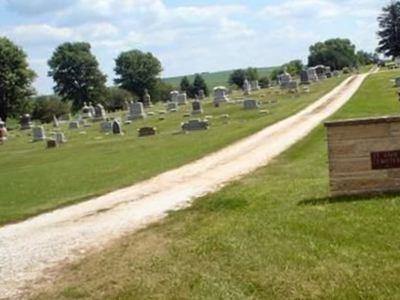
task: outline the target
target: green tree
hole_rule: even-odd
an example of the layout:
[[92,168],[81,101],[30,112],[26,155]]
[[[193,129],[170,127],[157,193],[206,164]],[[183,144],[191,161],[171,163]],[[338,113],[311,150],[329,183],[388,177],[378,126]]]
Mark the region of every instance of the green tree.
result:
[[379,25],[380,29],[378,32],[378,36],[380,37],[379,46],[377,50],[380,53],[382,53],[386,56],[395,58],[400,56],[400,1],[392,1],[390,4],[382,9],[382,14],[378,18]]
[[293,60],[288,63],[283,65],[282,68],[284,70],[286,69],[287,72],[293,76],[295,75],[299,75],[302,70],[303,70],[304,66],[302,61],[300,60]]
[[269,76],[263,76],[265,77],[261,77],[259,80],[259,84],[261,88],[268,88],[270,85],[270,81],[268,77]]
[[151,101],[154,103],[158,102],[156,101],[161,101],[166,102],[170,100],[170,92],[174,90],[175,88],[174,86],[159,79],[157,82],[154,92],[154,100]]
[[72,101],[72,107],[74,111],[80,110],[84,102],[88,102],[99,103],[103,102],[106,94],[106,76],[100,72],[98,62],[96,58],[91,52],[91,47],[89,43],[82,42],[72,43],[67,42],[61,45],[56,49],[48,63],[50,70],[48,74],[52,77],[55,83],[54,91],[62,97],[63,101]]
[[58,117],[66,114],[70,113],[71,108],[70,103],[67,103],[57,96],[54,95],[50,96],[40,96],[33,99],[34,101],[32,116],[35,119],[39,120],[44,123],[48,123],[52,121],[54,116]]
[[255,68],[250,67],[246,70],[245,75],[245,77],[250,81],[254,81],[259,79],[259,77],[258,70]]
[[242,88],[244,84],[244,82],[246,78],[246,72],[242,69],[237,69],[230,74],[229,80],[229,84],[231,85],[235,85],[240,88]]
[[192,86],[187,76],[184,76],[181,81],[180,84],[180,89],[182,92],[186,92],[189,96],[190,92],[191,94]]
[[114,111],[123,109],[125,100],[126,101],[128,102],[133,101],[134,98],[132,94],[126,90],[116,87],[109,87],[108,89],[107,87],[108,95],[107,99],[104,103],[105,105],[105,109],[109,111]]
[[159,81],[159,76],[162,71],[162,67],[160,61],[150,53],[145,53],[138,50],[133,50],[121,53],[116,60],[116,65],[115,70],[117,77],[114,81],[119,87],[127,90],[134,94],[138,95],[143,100],[146,88],[154,100],[156,93],[156,88]]
[[27,60],[27,57],[24,51],[8,39],[4,37],[0,37],[0,118],[5,122],[9,116],[16,116],[19,114],[24,113],[23,109],[27,103],[27,99],[34,94],[34,90],[32,87],[32,83],[36,75],[29,67]]
[[375,63],[375,59],[376,59],[374,54],[370,53],[361,50],[357,52],[357,60],[359,65],[367,65]]
[[193,93],[196,95],[198,95],[200,90],[203,90],[205,94],[205,96],[208,96],[209,94],[209,90],[207,85],[204,79],[200,74],[196,74],[194,79],[193,86]]
[[270,76],[271,80],[276,80],[278,79],[278,75],[281,75],[284,71],[285,70],[281,67],[273,69]]
[[352,67],[357,65],[357,57],[355,51],[355,47],[350,40],[337,38],[338,39],[331,39],[324,42],[319,42],[314,45],[310,46],[310,54],[308,60],[308,65],[311,66],[321,65],[330,66],[334,70],[342,69],[345,67]]

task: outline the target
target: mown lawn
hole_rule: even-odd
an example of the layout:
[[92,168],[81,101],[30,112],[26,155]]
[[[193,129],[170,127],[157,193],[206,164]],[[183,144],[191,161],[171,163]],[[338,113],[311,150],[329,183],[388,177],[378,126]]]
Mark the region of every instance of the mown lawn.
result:
[[[80,262],[69,267],[47,289],[42,291],[34,299],[284,299],[400,299],[400,264],[399,260],[400,242],[398,231],[400,224],[400,196],[386,196],[367,198],[358,197],[329,199],[328,180],[327,151],[324,127],[320,126],[304,140],[282,155],[271,165],[258,171],[212,195],[197,200],[191,208],[173,213],[162,222],[125,238],[101,253],[94,253]],[[334,118],[390,114],[397,113],[399,106],[393,85],[389,80],[399,73],[382,72],[370,77],[357,94]]]
[[[260,114],[257,110],[245,112],[240,104],[229,104],[215,109],[209,101],[205,106],[203,116],[212,115],[210,131],[187,134],[176,134],[184,120],[183,115],[191,110],[189,104],[178,113],[167,114],[164,121],[159,120],[158,111],[165,108],[160,105],[151,110],[157,115],[124,127],[126,134],[122,136],[103,135],[97,122],[92,128],[76,131],[69,131],[64,124],[63,130],[70,142],[58,149],[45,150],[45,143],[31,143],[30,132],[11,131],[9,141],[4,145],[0,145],[0,181],[2,185],[0,196],[0,225],[25,218],[58,207],[78,202],[126,186],[197,159],[297,112],[317,99],[341,82],[345,77],[331,79],[314,85],[310,93],[295,97],[291,95],[282,95],[272,90],[262,90],[251,96],[262,101],[278,99],[278,104],[265,104],[263,109],[270,110],[270,115]],[[158,127],[160,134],[154,137],[144,138],[137,138],[137,129],[145,125]],[[241,93],[235,93],[232,98],[242,98]],[[228,119],[222,117],[226,114],[230,115]],[[52,128],[48,127],[48,133]],[[82,130],[87,133],[81,134]]]

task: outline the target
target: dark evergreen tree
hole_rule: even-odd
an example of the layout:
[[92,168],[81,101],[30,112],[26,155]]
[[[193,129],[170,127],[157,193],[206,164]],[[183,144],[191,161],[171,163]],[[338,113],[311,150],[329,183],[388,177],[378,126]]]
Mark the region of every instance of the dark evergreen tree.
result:
[[196,74],[194,79],[193,86],[193,91],[195,95],[198,95],[200,90],[203,90],[205,94],[205,96],[209,96],[209,90],[207,85],[204,79],[200,74]]
[[382,13],[378,18],[380,30],[379,29],[378,36],[380,37],[379,46],[377,50],[380,53],[382,53],[386,56],[395,58],[400,56],[400,1],[392,1],[390,4],[382,9]]

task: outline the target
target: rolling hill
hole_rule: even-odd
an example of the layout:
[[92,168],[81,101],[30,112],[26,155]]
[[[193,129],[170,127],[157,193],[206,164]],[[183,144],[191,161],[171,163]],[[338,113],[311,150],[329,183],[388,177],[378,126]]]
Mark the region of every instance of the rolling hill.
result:
[[[209,88],[213,88],[213,87],[221,85],[225,86],[229,85],[228,84],[229,75],[235,70],[226,70],[228,71],[212,72],[205,72],[201,73],[201,74],[205,80]],[[178,87],[181,81],[184,76],[178,76],[176,77],[164,78],[163,80],[168,83],[172,84],[173,86]],[[265,68],[258,68],[259,76],[262,77],[268,75],[272,72],[273,68],[274,69],[278,67],[267,67]],[[187,76],[191,82],[193,81],[195,74],[191,74],[193,75],[187,75]]]

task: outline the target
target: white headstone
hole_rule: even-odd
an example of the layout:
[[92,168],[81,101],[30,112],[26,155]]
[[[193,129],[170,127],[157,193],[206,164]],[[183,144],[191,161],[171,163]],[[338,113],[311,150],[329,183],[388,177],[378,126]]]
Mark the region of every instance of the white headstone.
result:
[[225,87],[221,86],[214,88],[214,104],[217,104],[226,102],[230,102],[230,101],[226,94],[227,90]]
[[130,102],[129,107],[128,121],[129,120],[134,120],[146,118],[147,116],[144,109],[143,103],[139,102]]
[[46,139],[45,131],[43,126],[39,126],[32,128],[32,130],[33,142],[42,141]]

